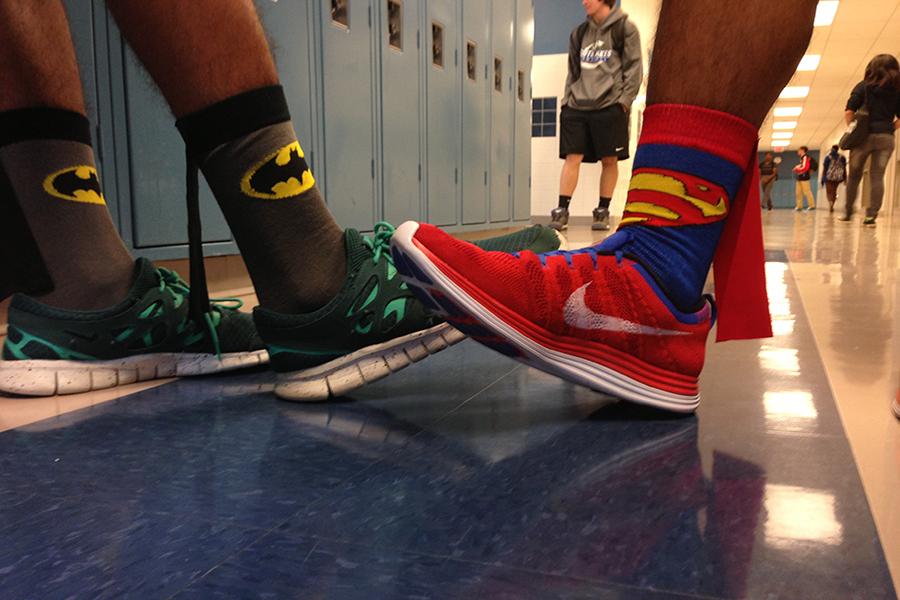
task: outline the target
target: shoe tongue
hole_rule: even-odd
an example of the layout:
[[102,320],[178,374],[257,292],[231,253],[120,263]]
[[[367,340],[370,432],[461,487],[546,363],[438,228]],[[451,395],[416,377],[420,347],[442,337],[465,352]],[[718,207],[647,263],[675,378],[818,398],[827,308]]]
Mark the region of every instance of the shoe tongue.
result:
[[139,298],[150,289],[159,285],[159,280],[156,273],[156,269],[152,262],[145,258],[138,258],[135,262],[133,276],[133,280],[129,294],[129,298]]
[[352,271],[361,265],[365,260],[370,259],[372,255],[372,250],[363,242],[363,237],[357,230],[348,228],[344,231],[345,237],[345,246],[348,272]]

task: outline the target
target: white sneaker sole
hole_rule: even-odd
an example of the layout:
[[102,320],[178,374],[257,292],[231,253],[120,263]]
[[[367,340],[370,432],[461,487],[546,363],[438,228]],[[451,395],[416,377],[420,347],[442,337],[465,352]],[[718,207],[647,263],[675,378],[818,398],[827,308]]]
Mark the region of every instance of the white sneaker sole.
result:
[[66,395],[110,388],[122,385],[162,378],[213,374],[267,364],[269,359],[266,349],[251,352],[231,353],[222,354],[221,359],[214,355],[202,353],[157,353],[105,361],[35,360],[0,361],[0,392],[19,395],[34,396]]
[[[680,413],[690,413],[696,409],[700,400],[699,394],[692,396],[677,394],[652,387],[598,363],[546,347],[525,336],[496,316],[460,288],[437,268],[412,240],[419,226],[414,222],[407,222],[397,228],[390,243],[408,260],[412,262],[433,282],[437,283],[440,292],[490,331],[513,345],[522,354],[516,359],[523,363],[580,385],[630,401]],[[411,286],[420,292],[429,293],[434,287],[434,283],[419,280],[407,273],[398,265],[402,278]]]
[[314,368],[298,371],[277,374],[275,394],[285,400],[301,402],[318,402],[342,395],[383,378],[465,339],[465,335],[445,322],[429,329],[416,332],[380,344],[369,346]]

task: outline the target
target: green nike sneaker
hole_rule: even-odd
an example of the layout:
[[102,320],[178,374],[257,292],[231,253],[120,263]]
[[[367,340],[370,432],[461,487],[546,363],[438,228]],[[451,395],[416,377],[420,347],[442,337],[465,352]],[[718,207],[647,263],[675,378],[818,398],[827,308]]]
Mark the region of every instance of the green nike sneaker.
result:
[[200,325],[189,317],[189,288],[177,274],[164,268],[156,269],[147,259],[137,259],[134,282],[125,300],[109,309],[83,312],[56,309],[23,295],[14,296],[9,307],[8,332],[0,362],[0,391],[20,395],[44,396],[84,392],[158,378],[209,374],[259,365],[269,360],[250,315],[238,312],[242,302],[230,299],[213,301],[205,323]]
[[[413,294],[399,276],[389,252],[389,242],[394,230],[390,224],[382,222],[375,225],[373,238],[365,237],[352,228],[344,231],[348,274],[343,288],[328,304],[311,313],[288,315],[257,307],[254,311],[256,326],[269,351],[271,364],[277,375],[275,392],[280,398],[295,401],[321,401],[333,396],[339,396],[384,377],[464,339],[465,335],[429,312]],[[528,249],[538,252],[557,250],[559,238],[545,227],[533,227],[519,232],[476,242],[480,246],[510,252]]]

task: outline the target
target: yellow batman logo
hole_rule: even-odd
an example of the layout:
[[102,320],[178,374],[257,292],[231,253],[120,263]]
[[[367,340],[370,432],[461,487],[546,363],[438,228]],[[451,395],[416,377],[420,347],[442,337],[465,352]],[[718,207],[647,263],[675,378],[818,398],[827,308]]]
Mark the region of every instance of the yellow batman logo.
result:
[[245,173],[241,180],[241,191],[249,197],[274,200],[285,199],[295,197],[313,187],[315,183],[313,176],[305,160],[303,151],[298,142],[294,141],[267,156]]
[[[705,217],[716,217],[723,216],[729,211],[725,198],[719,195],[706,200],[696,197],[689,192],[684,181],[663,174],[648,172],[634,174],[628,190],[658,192],[677,197],[689,203],[699,209]],[[696,184],[696,192],[710,194],[710,187],[700,184]],[[648,212],[646,211],[633,211],[637,212]]]
[[103,196],[97,172],[94,167],[87,165],[78,165],[57,171],[46,177],[43,182],[43,189],[51,196],[69,201],[101,205],[105,205],[105,200]]

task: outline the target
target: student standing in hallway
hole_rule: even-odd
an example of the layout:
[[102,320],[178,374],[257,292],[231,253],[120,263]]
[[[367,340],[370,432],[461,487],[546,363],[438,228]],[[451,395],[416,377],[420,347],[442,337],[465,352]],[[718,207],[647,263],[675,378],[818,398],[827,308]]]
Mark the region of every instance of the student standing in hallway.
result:
[[587,16],[586,21],[573,30],[570,39],[568,75],[560,119],[560,158],[565,161],[561,175],[558,207],[552,211],[550,226],[558,230],[566,229],[569,218],[569,204],[577,186],[581,163],[602,163],[598,206],[594,209],[592,230],[609,230],[609,207],[618,177],[618,161],[628,159],[628,113],[640,87],[642,76],[641,45],[638,29],[615,4],[615,0],[582,0]]
[[763,199],[766,207],[770,212],[773,208],[772,197],[772,192],[774,184],[777,179],[777,165],[775,164],[773,156],[771,152],[767,152],[759,167],[760,173],[760,177],[763,193]]
[[803,210],[803,198],[806,197],[807,203],[807,210],[813,210],[815,207],[815,202],[810,185],[811,173],[816,170],[812,159],[808,154],[808,147],[802,145],[798,150],[801,161],[793,170],[796,175],[796,205],[795,210],[799,211]]
[[830,152],[825,158],[823,162],[822,174],[820,183],[825,187],[827,197],[829,204],[829,212],[833,213],[837,195],[838,186],[846,180],[846,160],[844,156],[840,154],[838,145],[833,145]]
[[874,226],[883,201],[884,193],[884,175],[891,155],[894,149],[894,131],[900,128],[900,64],[893,55],[882,54],[873,58],[866,67],[864,79],[855,86],[846,105],[845,120],[849,126],[858,111],[865,106],[869,112],[869,134],[861,145],[850,150],[850,163],[845,214],[839,220],[850,221],[866,162],[871,155],[870,170],[871,190],[870,199],[863,225]]

